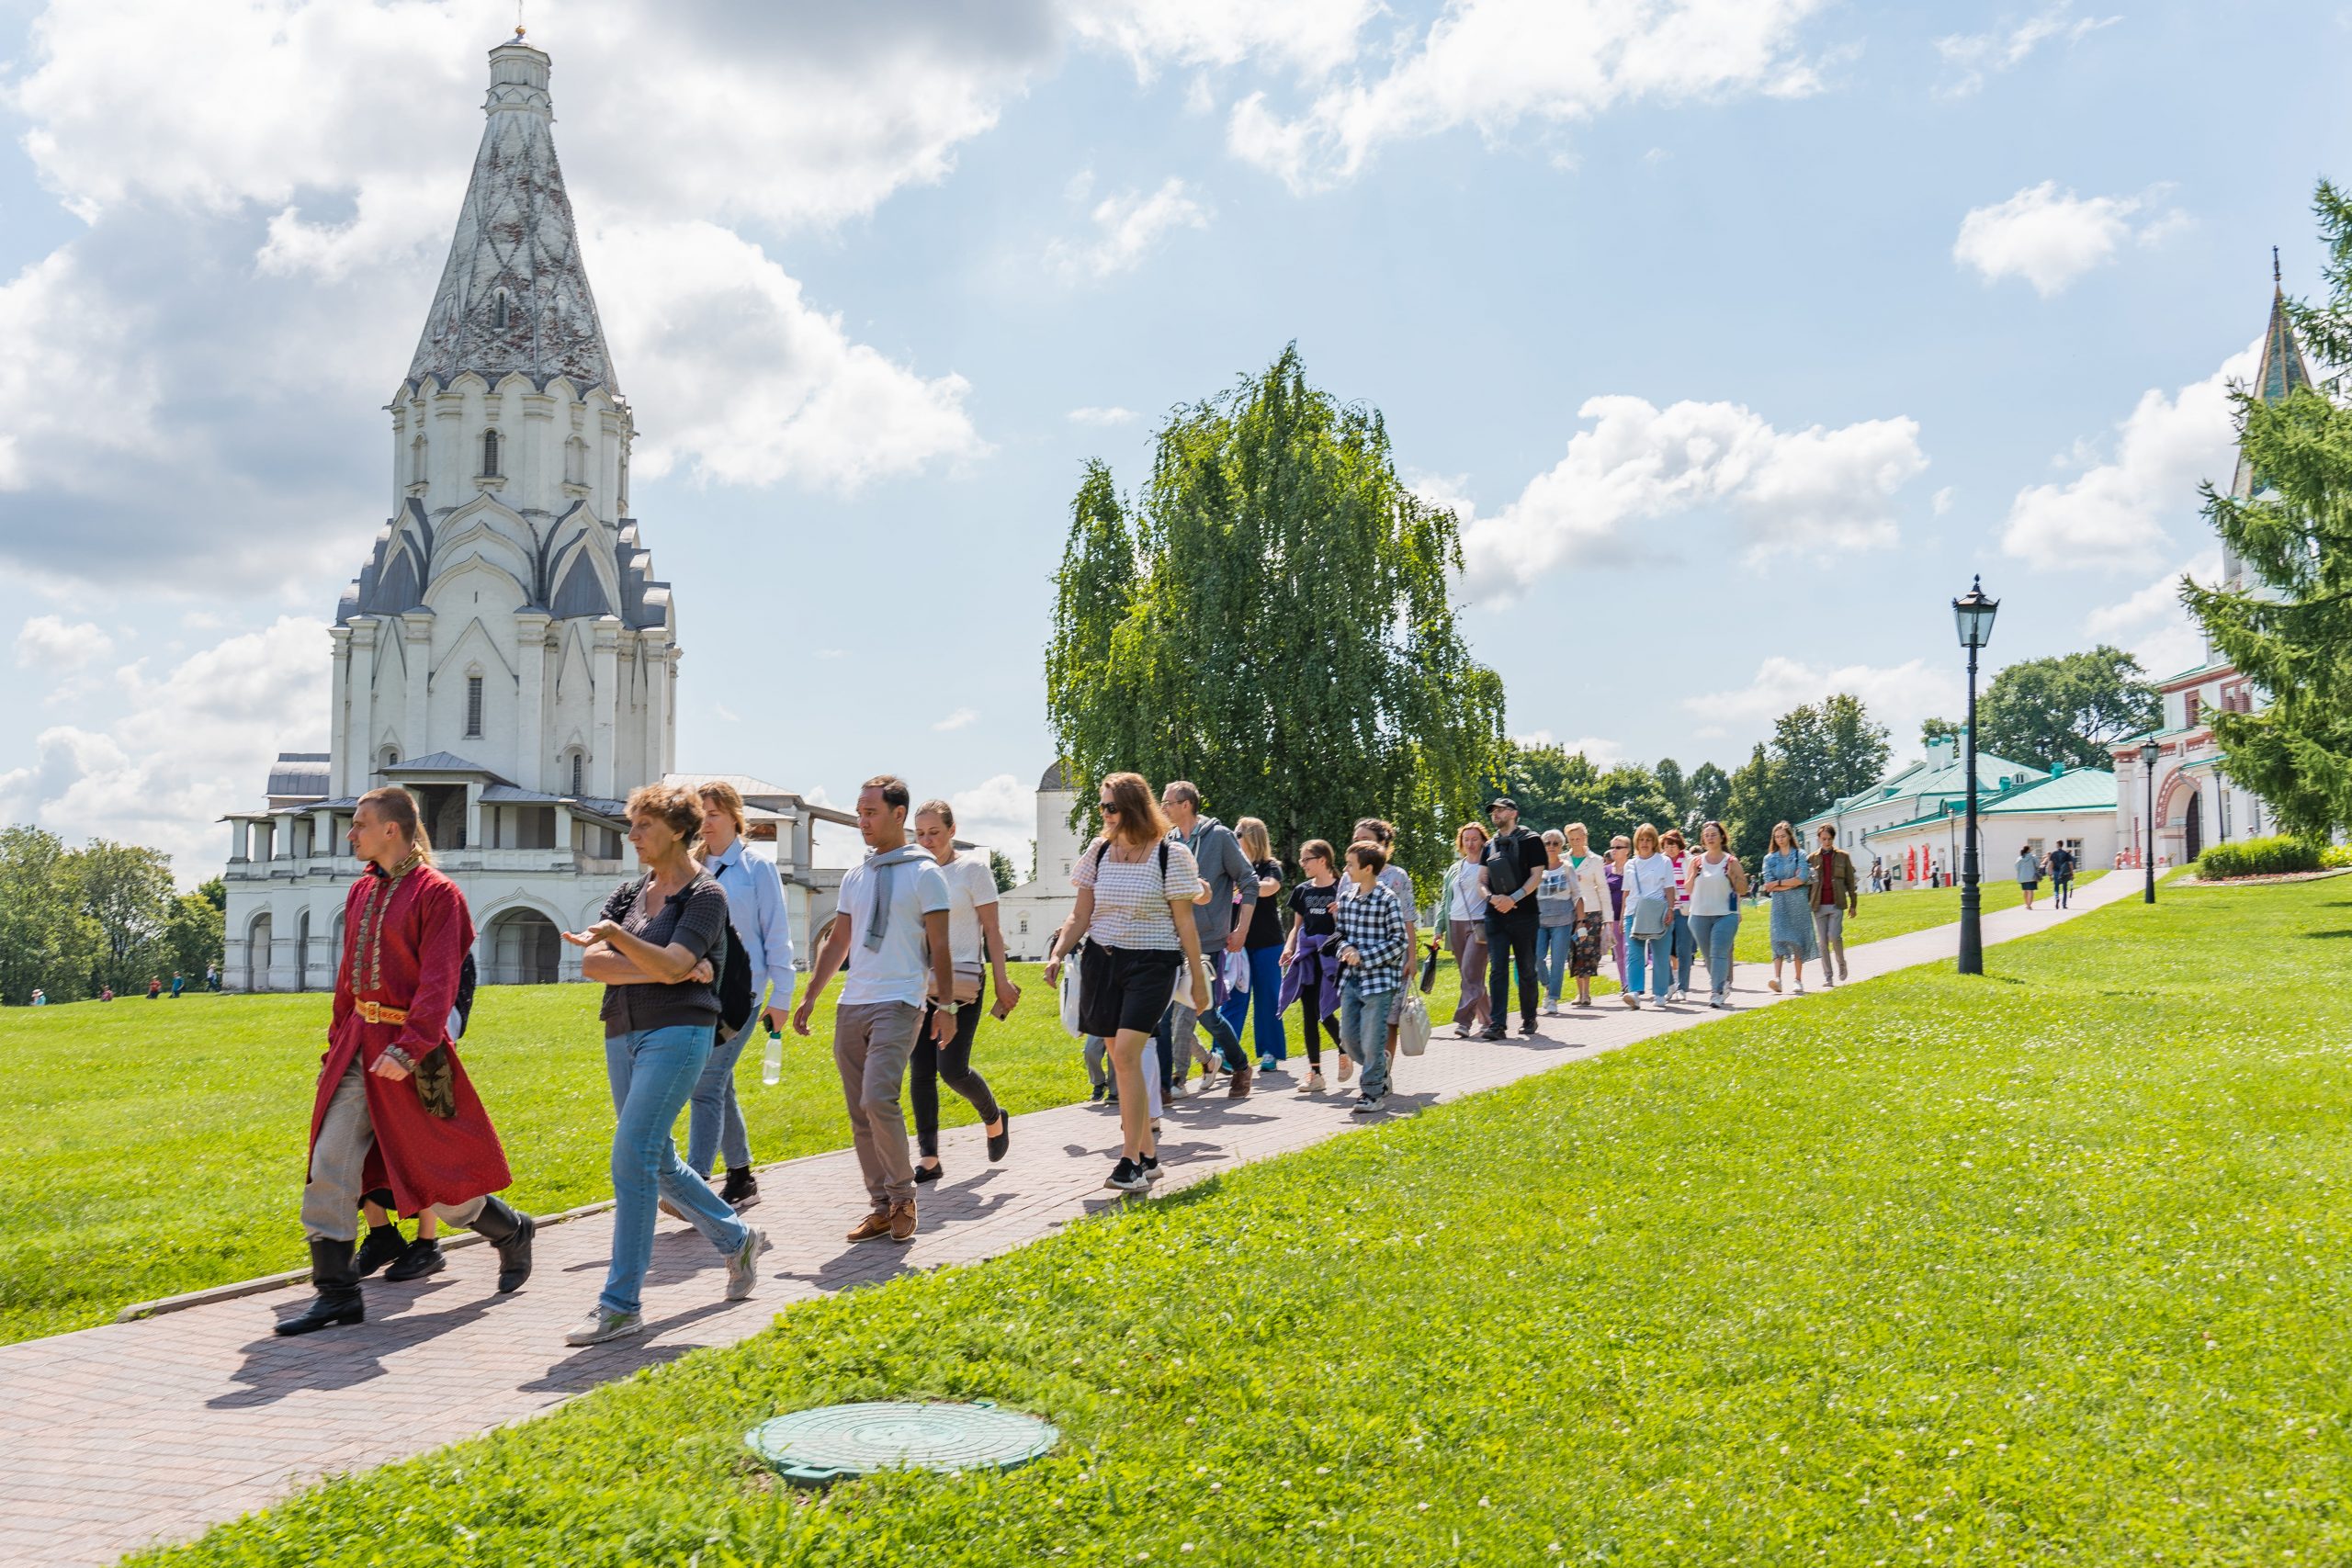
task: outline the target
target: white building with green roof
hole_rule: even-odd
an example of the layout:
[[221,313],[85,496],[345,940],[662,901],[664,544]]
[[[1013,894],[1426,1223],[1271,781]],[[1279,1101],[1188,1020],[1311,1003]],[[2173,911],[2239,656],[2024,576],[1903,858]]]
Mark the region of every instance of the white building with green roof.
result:
[[[1875,860],[1899,886],[1924,881],[1933,873],[1954,875],[1961,865],[1968,774],[1956,739],[1929,744],[1925,756],[1798,825],[1801,840],[1810,850],[1817,829],[1828,824],[1865,876]],[[1982,751],[1977,756],[1980,863],[1985,878],[2007,874],[2021,846],[2041,856],[2064,844],[2086,865],[2111,865],[2116,852],[2115,777],[2101,770],[2048,771]]]

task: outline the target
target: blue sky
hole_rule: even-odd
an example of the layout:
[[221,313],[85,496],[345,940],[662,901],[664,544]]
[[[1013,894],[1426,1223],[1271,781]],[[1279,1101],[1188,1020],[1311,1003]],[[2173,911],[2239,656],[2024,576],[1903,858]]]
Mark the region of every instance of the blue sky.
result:
[[[1319,385],[1381,408],[1413,482],[1461,504],[1474,555],[1461,592],[1475,649],[1506,677],[1511,728],[1632,758],[1736,761],[1793,701],[1853,688],[1909,743],[1921,716],[1958,705],[1948,601],[1977,571],[2004,601],[1996,662],[2115,640],[2170,668],[2195,655],[2164,582],[2210,557],[2192,487],[2227,473],[2226,373],[2247,374],[2279,244],[2291,292],[2317,284],[2308,196],[2345,140],[2346,17],[2303,5],[1837,6],[1780,0],[1215,3],[585,6],[531,3],[531,38],[554,56],[558,140],[642,456],[634,508],[680,606],[682,766],[749,772],[839,800],[883,767],[959,800],[984,835],[1024,851],[1027,790],[1047,761],[1040,664],[1069,498],[1090,455],[1139,484],[1161,412],[1219,390],[1295,340]],[[226,852],[210,818],[254,800],[273,750],[324,744],[325,618],[390,504],[383,401],[407,363],[479,135],[483,58],[514,15],[501,4],[0,4],[0,817],[164,844],[192,879]],[[1653,649],[1638,675],[1569,631]]]

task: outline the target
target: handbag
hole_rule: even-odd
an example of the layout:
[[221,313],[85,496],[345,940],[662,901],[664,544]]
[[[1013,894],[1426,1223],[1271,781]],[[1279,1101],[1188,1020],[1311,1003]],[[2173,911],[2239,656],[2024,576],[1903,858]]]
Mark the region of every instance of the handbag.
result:
[[1634,900],[1628,926],[1628,935],[1638,940],[1649,940],[1663,935],[1667,927],[1668,905],[1666,896],[1660,895],[1642,895]]
[[1435,983],[1438,968],[1439,949],[1433,942],[1422,961],[1419,980],[1419,991],[1423,994],[1430,993]]
[[1070,1036],[1083,1038],[1084,1032],[1081,1026],[1081,966],[1075,954],[1066,956],[1063,962],[1059,984],[1059,1013],[1062,1026]]
[[1397,1019],[1399,1053],[1407,1057],[1422,1055],[1430,1037],[1431,1028],[1427,1004],[1419,994],[1408,993],[1400,1005]]

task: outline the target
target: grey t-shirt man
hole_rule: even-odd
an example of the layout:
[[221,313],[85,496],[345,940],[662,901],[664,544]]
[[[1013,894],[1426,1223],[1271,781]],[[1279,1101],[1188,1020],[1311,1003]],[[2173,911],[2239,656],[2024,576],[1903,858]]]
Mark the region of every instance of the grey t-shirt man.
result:
[[1238,886],[1243,896],[1240,917],[1245,924],[1258,897],[1259,874],[1241,849],[1234,833],[1213,817],[1202,816],[1195,820],[1192,832],[1178,834],[1194,858],[1200,876],[1210,891],[1206,903],[1195,904],[1193,913],[1204,955],[1215,965],[1235,925],[1234,896]]

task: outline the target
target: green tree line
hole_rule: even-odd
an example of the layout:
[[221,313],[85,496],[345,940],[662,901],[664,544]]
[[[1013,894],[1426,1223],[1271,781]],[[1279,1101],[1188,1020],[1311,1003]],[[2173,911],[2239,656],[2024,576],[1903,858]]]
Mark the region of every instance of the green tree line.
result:
[[86,999],[109,987],[119,994],[143,991],[149,979],[181,973],[195,980],[224,955],[225,886],[217,876],[187,896],[175,893],[168,855],[149,848],[98,839],[77,850],[37,826],[0,827],[0,1003],[24,1006],[36,987],[55,1002]]

